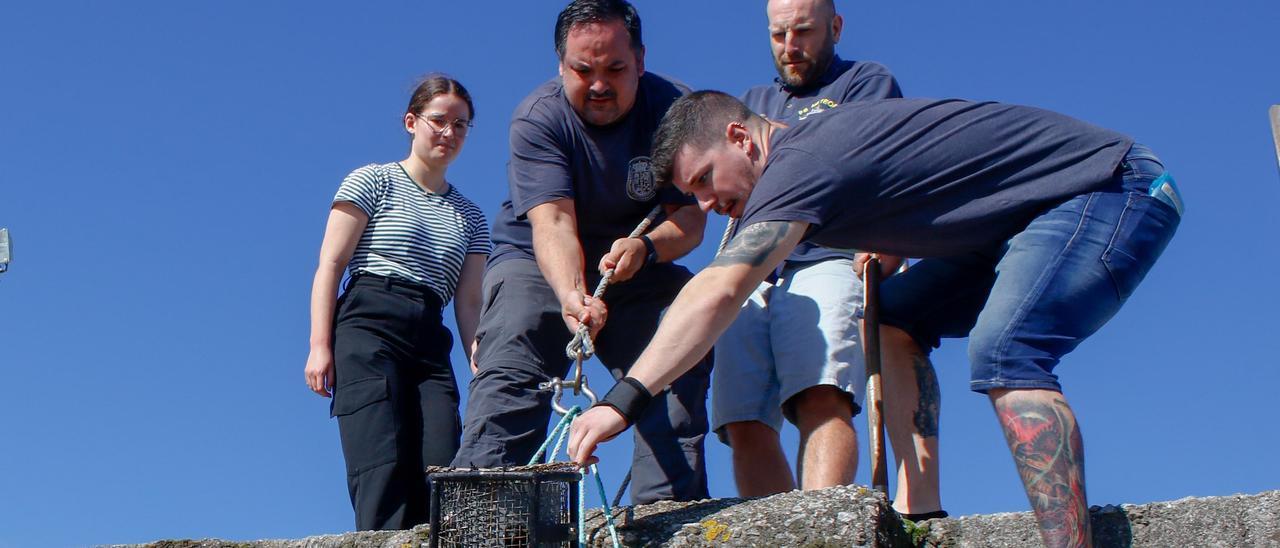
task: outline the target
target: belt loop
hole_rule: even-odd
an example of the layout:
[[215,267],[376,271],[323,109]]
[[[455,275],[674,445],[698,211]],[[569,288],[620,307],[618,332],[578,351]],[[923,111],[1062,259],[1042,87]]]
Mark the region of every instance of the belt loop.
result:
[[385,290],[390,291],[393,289],[394,285],[392,277],[388,276],[384,276],[382,279],[383,285]]

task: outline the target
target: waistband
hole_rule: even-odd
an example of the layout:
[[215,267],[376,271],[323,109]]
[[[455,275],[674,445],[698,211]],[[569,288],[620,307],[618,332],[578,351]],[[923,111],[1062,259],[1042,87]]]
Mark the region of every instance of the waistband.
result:
[[1165,172],[1165,167],[1157,155],[1149,148],[1141,144],[1135,143],[1125,155],[1117,169],[1121,176],[1127,179],[1140,176],[1157,177]]
[[430,286],[409,281],[395,277],[362,272],[348,279],[343,291],[350,291],[355,287],[365,287],[380,288],[390,292],[405,295],[422,297],[426,304],[431,304],[436,308],[443,309],[444,305],[441,299]]
[[1151,149],[1138,143],[1134,143],[1118,167],[1124,189],[1148,194],[1172,207],[1181,216],[1184,211],[1183,200],[1174,180],[1161,161]]

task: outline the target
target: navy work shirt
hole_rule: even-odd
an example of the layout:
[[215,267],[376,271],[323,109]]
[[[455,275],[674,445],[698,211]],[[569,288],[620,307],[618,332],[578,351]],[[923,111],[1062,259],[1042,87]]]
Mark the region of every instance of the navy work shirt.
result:
[[[813,85],[805,88],[793,88],[788,86],[779,78],[775,78],[773,84],[753,87],[740,98],[753,111],[769,119],[790,124],[803,120],[839,105],[854,101],[902,98],[900,86],[886,67],[873,62],[846,61],[836,56]],[[791,262],[808,262],[840,257],[851,258],[854,254],[850,251],[824,248],[807,241],[801,243],[787,260]]]
[[572,109],[565,96],[562,80],[558,77],[538,87],[520,103],[513,114],[509,132],[511,154],[508,166],[509,196],[496,216],[492,236],[494,249],[489,258],[489,266],[514,257],[533,258],[532,229],[525,215],[534,207],[563,197],[574,200],[579,236],[588,266],[595,263],[608,251],[614,240],[628,236],[656,204],[693,204],[693,200],[673,188],[657,189],[649,161],[653,134],[670,104],[690,90],[681,83],[647,72],[640,77],[635,105],[622,119],[605,127],[586,124]]
[[1116,168],[1133,142],[1128,136],[1056,113],[1031,107],[950,99],[893,99],[847,104],[772,134],[767,164],[746,205],[741,226],[764,221],[803,221],[811,224],[805,239],[826,247],[862,249],[910,257],[948,256],[998,245],[1024,228],[1036,214],[1073,196],[1097,190],[1115,182]]

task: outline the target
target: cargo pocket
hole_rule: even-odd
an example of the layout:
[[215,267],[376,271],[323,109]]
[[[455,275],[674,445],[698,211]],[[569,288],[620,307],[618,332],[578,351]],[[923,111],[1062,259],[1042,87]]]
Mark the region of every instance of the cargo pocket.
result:
[[1131,192],[1128,196],[1126,205],[1108,246],[1101,259],[1110,276],[1121,301],[1127,300],[1164,250],[1180,222],[1180,218],[1173,208],[1147,195]]
[[389,395],[388,383],[386,377],[376,376],[357,380],[338,387],[335,391],[331,413],[338,421],[340,436],[348,474],[353,476],[380,465],[395,461],[397,456],[396,445],[397,422]]

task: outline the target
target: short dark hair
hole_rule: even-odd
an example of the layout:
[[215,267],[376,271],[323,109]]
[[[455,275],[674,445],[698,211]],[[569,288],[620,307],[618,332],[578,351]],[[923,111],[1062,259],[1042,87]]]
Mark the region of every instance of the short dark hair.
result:
[[724,129],[731,123],[749,123],[752,119],[760,118],[738,99],[723,92],[712,90],[703,90],[681,97],[672,104],[663,117],[656,131],[651,151],[651,166],[658,186],[668,186],[671,182],[675,155],[687,144],[700,151],[708,149],[724,138]]
[[471,96],[464,86],[454,78],[442,73],[432,73],[423,77],[412,94],[405,114],[420,114],[427,104],[436,96],[446,94],[454,95],[463,100],[468,107],[469,115],[474,121],[475,112]]
[[574,26],[591,23],[598,23],[616,20],[620,21],[629,33],[631,48],[637,53],[644,49],[641,33],[641,20],[635,8],[625,0],[574,0],[560,12],[556,23],[554,40],[556,52],[559,59],[564,59],[567,35]]

